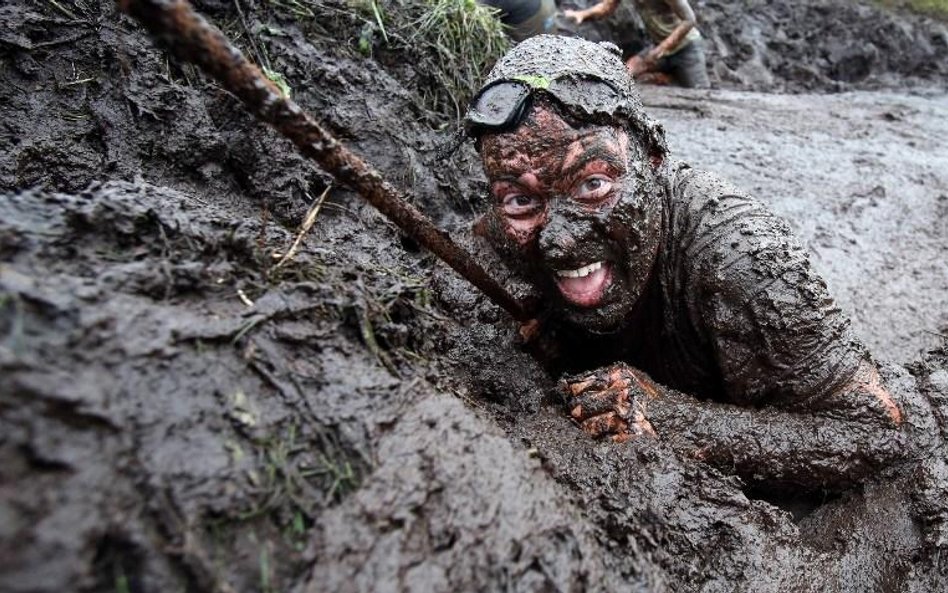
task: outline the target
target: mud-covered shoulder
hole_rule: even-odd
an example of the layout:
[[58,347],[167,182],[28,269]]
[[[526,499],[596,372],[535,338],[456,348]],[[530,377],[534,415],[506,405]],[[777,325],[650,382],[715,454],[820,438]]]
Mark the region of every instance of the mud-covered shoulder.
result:
[[724,379],[724,387],[729,399],[739,403],[790,403],[816,395],[829,393],[850,379],[864,353],[862,346],[851,335],[848,321],[833,300],[823,279],[815,272],[804,249],[793,234],[787,221],[771,212],[764,204],[715,174],[676,164],[669,186],[666,247],[668,254],[663,270],[666,289],[686,316],[691,328],[711,350]]

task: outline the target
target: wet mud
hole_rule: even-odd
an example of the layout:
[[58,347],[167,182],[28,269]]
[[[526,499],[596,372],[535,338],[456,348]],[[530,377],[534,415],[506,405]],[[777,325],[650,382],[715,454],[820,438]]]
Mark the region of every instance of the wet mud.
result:
[[646,108],[664,123],[672,153],[698,168],[708,169],[736,183],[789,221],[796,236],[802,240],[817,272],[826,280],[832,295],[851,320],[858,337],[880,358],[902,362],[915,360],[928,350],[943,345],[948,325],[948,265],[945,258],[947,230],[948,184],[944,175],[948,109],[944,93],[936,91],[904,96],[890,92],[866,92],[808,96],[802,101],[793,96],[719,92],[710,95],[686,90],[642,87]]
[[[940,591],[948,580],[948,463],[948,356],[942,351],[920,356],[945,334],[945,197],[943,96],[880,94],[780,97],[731,92],[646,91],[646,108],[666,126],[672,154],[722,174],[791,219],[857,331],[883,365],[888,385],[906,408],[913,456],[844,494],[798,497],[755,492],[737,478],[647,439],[618,445],[591,441],[565,416],[552,375],[513,343],[515,329],[505,315],[279,139],[244,113],[233,98],[160,51],[108,2],[62,5],[16,2],[0,8],[0,589],[6,591],[372,591],[455,590],[580,591]],[[444,225],[465,236],[486,189],[469,145],[445,163],[438,150],[447,140],[402,81],[407,69],[389,70],[266,4],[242,3],[244,21],[228,3],[202,2],[196,6],[247,44],[247,29],[290,83],[294,97]],[[305,213],[329,188],[316,223],[291,261],[277,268]]]
[[[755,1],[729,2],[693,2],[713,87],[776,92],[835,92],[858,89],[947,87],[948,74],[948,25],[941,19],[892,10],[872,1],[829,3],[820,0],[804,0],[777,4]],[[577,32],[590,39],[615,40],[628,58],[652,43],[631,3],[621,3],[614,16],[595,22],[588,22],[579,27],[564,19],[558,21],[560,32]],[[585,0],[576,0],[563,5],[582,7],[594,4]]]

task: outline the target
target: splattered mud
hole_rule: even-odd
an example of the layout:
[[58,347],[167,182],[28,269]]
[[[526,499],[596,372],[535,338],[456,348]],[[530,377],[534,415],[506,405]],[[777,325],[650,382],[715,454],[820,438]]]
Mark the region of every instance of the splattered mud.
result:
[[[647,89],[644,103],[666,126],[674,154],[721,173],[791,218],[859,333],[881,361],[890,386],[907,408],[914,458],[839,498],[802,499],[755,494],[736,479],[647,440],[615,445],[589,442],[553,401],[553,378],[510,342],[513,330],[502,314],[346,191],[306,163],[272,132],[250,120],[229,96],[166,57],[108,3],[14,3],[0,7],[0,499],[0,589],[12,591],[369,591],[448,590],[687,591],[940,591],[948,580],[948,464],[948,358],[943,352],[920,356],[948,335],[946,240],[948,107],[943,94],[867,93],[787,96]],[[447,163],[436,156],[444,137],[430,130],[435,119],[387,70],[279,14],[246,2],[246,25],[293,87],[294,96],[444,224],[465,230],[484,187],[469,147]],[[274,254],[287,251],[305,211],[329,188],[316,224],[291,262],[276,269]],[[207,1],[198,7],[239,34],[245,27],[230,5]]]

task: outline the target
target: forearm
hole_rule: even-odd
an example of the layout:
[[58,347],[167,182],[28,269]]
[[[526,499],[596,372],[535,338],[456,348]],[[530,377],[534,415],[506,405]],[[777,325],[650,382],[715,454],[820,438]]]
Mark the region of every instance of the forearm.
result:
[[681,21],[678,25],[664,40],[662,40],[654,50],[656,60],[661,58],[674,48],[678,46],[685,37],[696,25],[696,17],[689,3],[685,0],[668,0],[668,5]]
[[726,404],[704,402],[670,390],[663,390],[660,396],[648,402],[646,415],[660,439],[680,452],[736,473],[750,482],[769,487],[791,486],[811,491],[845,489],[904,455],[904,436],[895,424],[870,413],[856,420],[827,413],[798,413],[775,410],[748,409]]
[[583,430],[594,437],[609,437],[618,443],[639,436],[654,436],[686,456],[702,460],[739,475],[749,482],[769,488],[790,488],[797,491],[841,490],[859,482],[879,469],[903,457],[906,452],[905,436],[899,428],[903,421],[902,412],[885,387],[874,365],[864,360],[851,375],[830,392],[805,398],[797,396],[781,406],[755,408],[700,400],[655,383],[642,371],[621,363],[565,379],[562,385],[572,417],[580,421]]
[[612,15],[617,9],[619,4],[619,0],[603,0],[603,1],[584,10],[576,11],[575,14],[581,17],[582,20],[595,20]]
[[694,26],[694,22],[682,21],[672,32],[672,33],[656,46],[656,58],[661,58],[678,45],[691,30]]

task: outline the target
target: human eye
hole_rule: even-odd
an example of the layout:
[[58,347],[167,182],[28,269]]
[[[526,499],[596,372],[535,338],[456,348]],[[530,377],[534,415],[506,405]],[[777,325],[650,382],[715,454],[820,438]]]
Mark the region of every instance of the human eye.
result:
[[602,174],[597,174],[584,178],[577,186],[573,196],[579,201],[594,202],[605,198],[611,191],[615,184],[614,180],[609,176]]
[[501,200],[501,206],[505,215],[515,218],[532,216],[538,212],[542,206],[542,202],[539,198],[518,192],[504,195]]

